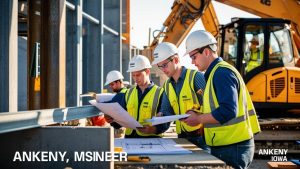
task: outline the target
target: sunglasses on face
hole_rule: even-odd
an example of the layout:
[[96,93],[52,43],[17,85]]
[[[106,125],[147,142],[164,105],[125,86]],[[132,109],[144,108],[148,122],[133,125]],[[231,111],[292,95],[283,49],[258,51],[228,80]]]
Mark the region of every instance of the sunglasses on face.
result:
[[194,53],[195,54],[190,55],[190,58],[193,60],[197,59],[196,58],[196,54],[199,53],[198,51]]
[[165,63],[161,65],[157,65],[159,69],[163,69],[168,67],[169,62],[173,61],[174,58],[169,58],[171,59],[167,59],[169,60]]
[[193,61],[194,60],[196,59],[196,55],[197,53],[202,54],[204,50],[207,46],[203,47],[197,50],[197,52],[193,53],[195,54],[190,55],[190,57]]

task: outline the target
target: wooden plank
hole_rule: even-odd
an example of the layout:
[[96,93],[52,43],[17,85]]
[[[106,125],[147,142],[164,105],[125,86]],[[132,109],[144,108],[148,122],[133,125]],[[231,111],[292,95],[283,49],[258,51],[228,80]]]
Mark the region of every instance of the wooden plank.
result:
[[288,161],[289,162],[268,162],[268,165],[270,169],[298,169],[299,167],[293,163]]

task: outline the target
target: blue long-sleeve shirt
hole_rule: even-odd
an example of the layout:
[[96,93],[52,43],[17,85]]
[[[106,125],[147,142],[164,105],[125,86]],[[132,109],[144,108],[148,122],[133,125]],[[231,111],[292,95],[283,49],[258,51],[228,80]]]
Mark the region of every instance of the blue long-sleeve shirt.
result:
[[[221,67],[219,67],[215,72],[213,79],[213,85],[217,99],[218,99],[219,107],[213,111],[211,113],[214,118],[220,123],[223,124],[236,117],[237,116],[238,108],[238,100],[239,82],[234,72],[227,68]],[[220,62],[224,60],[223,59],[219,57],[212,62],[206,71],[204,75],[205,76],[205,80],[207,81],[212,70],[215,66],[215,65]]]
[[[176,93],[176,96],[179,97],[179,95],[183,86],[184,80],[186,76],[187,69],[184,67],[182,67],[182,71],[179,78],[178,77],[177,83],[171,76],[170,81]],[[169,100],[166,94],[166,92],[163,93],[162,104],[161,108],[159,111],[163,113],[164,116],[170,115],[174,115],[175,114],[173,109],[170,104]],[[194,78],[194,88],[195,92],[196,92],[201,89],[203,92],[206,85],[203,73],[197,71]],[[204,95],[196,93],[199,103],[202,105],[203,100],[202,96]]]
[[[118,102],[125,110],[127,110],[126,106],[126,102],[125,93],[119,93],[114,96],[110,102],[110,103],[114,102]],[[154,85],[154,83],[152,81],[151,84],[145,89],[143,93],[142,93],[141,89],[137,86],[138,94],[138,107],[140,107],[140,103],[141,105],[143,99],[146,95],[152,88]],[[156,134],[159,134],[165,132],[169,127],[169,123],[165,123],[165,124],[156,125]],[[111,123],[111,125],[115,128],[120,128],[121,126],[117,123]],[[158,109],[159,111],[161,106],[162,101],[162,97],[160,97],[160,98],[157,110]],[[134,129],[133,132],[130,136],[139,137],[136,133],[136,132]]]

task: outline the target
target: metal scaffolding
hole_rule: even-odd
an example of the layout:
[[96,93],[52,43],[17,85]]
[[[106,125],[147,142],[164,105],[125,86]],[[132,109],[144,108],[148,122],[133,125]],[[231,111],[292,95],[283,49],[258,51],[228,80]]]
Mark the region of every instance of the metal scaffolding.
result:
[[[0,28],[1,38],[0,43],[1,55],[0,70],[1,68],[0,83],[1,98],[0,105],[0,112],[14,112],[18,111],[18,97],[21,104],[20,110],[29,110],[73,106],[78,106],[87,104],[86,100],[81,100],[79,96],[80,94],[91,91],[99,93],[104,91],[104,77],[109,71],[114,70],[124,71],[123,63],[127,64],[129,60],[129,44],[122,45],[122,41],[128,41],[129,37],[123,37],[122,30],[124,30],[122,19],[126,19],[122,13],[122,9],[128,9],[121,6],[123,5],[128,6],[130,1],[119,0],[115,1],[93,0],[21,0],[2,0],[0,4],[1,17],[0,22]],[[36,59],[35,53],[41,53],[38,55],[40,63],[36,64],[39,69],[38,76],[31,76],[30,72],[32,68],[32,61]],[[27,46],[27,59],[18,59],[18,46]],[[18,35],[27,37],[19,43],[23,43],[18,45]],[[35,44],[40,44],[39,52],[36,52]],[[17,70],[25,67],[18,75]],[[26,95],[27,92],[27,97],[20,97],[17,95]],[[40,75],[40,82],[35,80]],[[27,82],[24,81],[25,72],[26,76]],[[39,88],[35,87],[38,82]],[[27,45],[22,44],[27,41]],[[125,11],[127,15],[129,11]]]

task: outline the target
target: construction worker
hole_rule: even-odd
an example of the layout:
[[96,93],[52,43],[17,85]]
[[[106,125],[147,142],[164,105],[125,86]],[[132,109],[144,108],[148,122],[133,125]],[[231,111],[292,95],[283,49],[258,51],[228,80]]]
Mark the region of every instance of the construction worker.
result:
[[[119,71],[114,70],[112,71],[111,71],[107,74],[106,79],[105,86],[108,85],[110,85],[109,86],[113,92],[117,93],[122,92],[120,93],[125,93],[127,89],[124,86],[123,81],[124,77],[123,76]],[[101,116],[90,117],[91,125],[96,126],[104,126],[106,123],[106,121],[103,115],[99,115]],[[117,130],[116,133],[120,133],[122,131]]]
[[[137,55],[132,58],[129,63],[129,67],[127,72],[131,73],[136,85],[135,87],[128,89],[124,97],[120,97],[118,93],[110,102],[118,102],[123,108],[127,110],[129,114],[137,120],[137,121],[144,126],[136,130],[130,129],[127,128],[125,132],[125,138],[139,138],[156,137],[160,137],[160,134],[167,130],[169,126],[168,124],[164,124],[153,126],[148,125],[144,123],[144,119],[149,119],[156,115],[157,110],[159,110],[161,105],[161,96],[163,92],[163,89],[153,83],[150,79],[150,71],[151,65],[149,61],[145,56],[141,55]],[[115,128],[121,127],[118,123],[113,123],[113,118],[106,116],[107,121]]]
[[[123,76],[119,71],[114,70],[112,71],[111,71],[107,74],[106,79],[105,86],[108,85],[110,85],[109,86],[113,92],[117,93],[121,92],[122,93],[126,93],[127,88],[125,88],[125,86],[123,82],[124,77]],[[97,126],[104,126],[106,123],[106,121],[103,115],[101,115],[99,116],[91,117],[90,120],[90,125]],[[116,130],[115,134],[118,135],[120,135],[117,133],[122,133],[122,129],[118,130]]]
[[127,89],[125,86],[124,82],[123,81],[124,77],[123,76],[119,71],[115,70],[111,71],[107,74],[106,79],[105,86],[108,85],[109,85],[109,86],[113,92],[118,93],[120,92],[125,93]]
[[206,144],[210,146],[211,150],[211,154],[219,158],[235,168],[248,168],[253,159],[254,151],[254,134],[260,132],[260,128],[252,101],[242,78],[238,71],[232,66],[217,56],[217,40],[207,31],[200,30],[194,32],[189,35],[186,41],[186,53],[191,57],[193,65],[194,63],[200,71],[205,71],[206,86],[204,91],[203,100],[203,107],[200,112],[189,111],[190,116],[182,121],[191,126],[196,126],[199,124],[204,124],[204,131]]
[[249,72],[255,68],[261,65],[263,60],[263,53],[259,48],[259,43],[258,38],[257,36],[253,36],[252,40],[249,42],[251,43],[250,48],[250,56],[249,61],[246,66],[246,72]]
[[[163,99],[161,112],[164,116],[172,114],[184,114],[191,109],[200,110],[202,102],[202,97],[203,91],[205,87],[205,81],[204,77],[202,73],[196,70],[188,69],[181,65],[178,53],[178,49],[174,44],[167,42],[163,42],[156,47],[154,51],[154,59],[151,65],[157,65],[169,78],[164,84],[164,89],[165,91]],[[176,122],[176,131],[178,135],[178,138],[185,138],[199,147],[205,150],[209,151],[209,147],[206,145],[202,136],[203,134],[203,126],[199,124],[200,125],[194,126],[190,126],[178,120]]]

